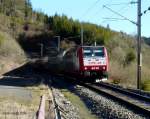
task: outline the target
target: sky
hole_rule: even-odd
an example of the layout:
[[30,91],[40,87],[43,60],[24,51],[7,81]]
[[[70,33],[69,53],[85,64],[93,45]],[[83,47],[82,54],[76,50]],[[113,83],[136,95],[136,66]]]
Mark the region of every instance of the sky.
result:
[[[73,18],[74,20],[78,20],[82,22],[88,22],[92,23],[106,27],[109,23],[109,27],[114,30],[117,31],[122,31],[132,35],[136,35],[137,31],[137,26],[134,24],[127,20],[123,20],[123,17],[121,17],[118,15],[112,12],[108,9],[109,8],[124,16],[130,20],[136,22],[137,20],[137,4],[130,4],[131,1],[135,1],[134,2],[137,0],[31,0],[32,5],[34,10],[39,10],[50,16],[54,15],[56,13],[60,15],[64,14],[70,18]],[[150,11],[146,11],[148,12],[142,16],[142,23],[141,32],[142,36],[150,37],[150,29],[149,31],[150,25]],[[142,2],[142,13],[150,7],[150,0],[141,0]],[[113,20],[109,18],[118,19],[122,19],[120,20]],[[103,7],[105,5],[107,8]],[[108,18],[110,19],[105,19]]]

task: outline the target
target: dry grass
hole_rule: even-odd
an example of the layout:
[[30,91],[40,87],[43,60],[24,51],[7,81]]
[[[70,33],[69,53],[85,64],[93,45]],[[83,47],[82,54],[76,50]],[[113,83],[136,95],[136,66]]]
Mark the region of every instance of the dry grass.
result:
[[33,119],[34,116],[36,116],[36,108],[33,106],[28,106],[12,101],[4,101],[0,102],[0,119]]
[[24,52],[19,45],[15,40],[11,38],[12,37],[7,34],[8,33],[1,32],[0,31],[0,36],[4,38],[3,39],[0,45],[0,62],[1,60],[0,65],[0,74],[5,73],[5,72],[15,68],[16,67],[21,64],[25,62],[26,61],[26,57]]
[[36,115],[37,111],[39,107],[41,96],[47,92],[47,87],[44,85],[42,84],[38,86],[28,87],[27,88],[30,92],[31,90],[32,97],[32,101],[27,102],[21,101],[23,100],[15,99],[15,100],[12,98],[8,97],[2,98],[2,96],[0,96],[0,119],[33,119]]
[[[120,64],[120,62],[113,60],[114,61],[110,61],[110,78],[113,79],[113,83],[117,83],[122,85],[126,87],[129,87],[136,88],[137,82],[137,65],[135,61],[131,63],[131,64],[124,67],[124,66]],[[149,67],[150,65],[146,65],[144,61],[143,60],[142,73],[142,88],[144,84],[145,86],[146,81],[150,80],[150,72]]]
[[[132,38],[128,38],[122,37],[117,36],[117,37],[112,38],[106,46],[107,46],[109,52],[110,60],[110,70],[109,75],[110,73],[110,78],[113,79],[113,83],[117,83],[126,87],[129,87],[136,88],[137,82],[137,66],[136,59],[129,63],[130,64],[125,65],[125,58],[128,52],[128,51],[132,51],[136,56],[136,48],[135,50],[136,42]],[[144,84],[145,85],[148,80],[150,80],[150,60],[149,62],[150,56],[150,46],[147,45],[143,43],[142,46],[142,88]]]
[[143,83],[142,88],[143,90],[148,91],[150,92],[150,80],[145,80]]

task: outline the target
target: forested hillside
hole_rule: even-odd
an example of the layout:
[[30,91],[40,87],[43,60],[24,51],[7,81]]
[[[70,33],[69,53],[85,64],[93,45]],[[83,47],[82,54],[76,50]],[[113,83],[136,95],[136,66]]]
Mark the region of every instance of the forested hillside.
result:
[[[46,47],[50,47],[51,41],[55,39],[56,36],[60,36],[61,42],[61,49],[65,49],[74,45],[80,45],[81,41],[81,27],[83,27],[84,35],[84,45],[93,45],[96,41],[98,45],[104,45],[108,48],[110,63],[110,73],[109,71],[110,77],[114,83],[119,83],[126,86],[131,87],[135,87],[136,85],[136,39],[135,37],[122,32],[118,32],[114,31],[109,28],[102,27],[95,24],[89,23],[84,22],[82,23],[77,20],[75,20],[64,15],[55,14],[54,16],[48,16],[43,13],[39,11],[34,11],[31,4],[29,0],[15,0],[15,4],[13,0],[1,0],[0,3],[0,58],[5,56],[10,57],[12,53],[14,56],[18,56],[18,51],[21,51],[20,56],[24,58],[25,57],[24,52],[27,54],[31,52],[35,52],[39,53],[41,43]],[[147,85],[143,83],[149,81],[150,73],[149,68],[150,70],[150,61],[149,63],[150,55],[150,47],[143,42],[142,43],[143,62],[142,71],[142,78],[143,88],[147,89]],[[3,42],[6,41],[17,41],[20,45],[12,45],[10,47],[8,42],[6,48],[4,47],[7,44]],[[10,52],[6,54],[6,49],[11,47],[15,50],[10,50]],[[18,46],[20,50],[16,50]],[[20,49],[23,48],[23,50]]]
[[17,40],[19,38],[20,34],[24,33],[26,29],[25,30],[25,26],[31,25],[39,27],[42,23],[41,20],[43,16],[41,15],[44,15],[39,12],[36,12],[32,11],[32,7],[31,6],[30,1],[20,0],[1,0],[0,3],[0,74],[2,74],[18,66],[26,61],[26,55],[24,51],[18,43]]

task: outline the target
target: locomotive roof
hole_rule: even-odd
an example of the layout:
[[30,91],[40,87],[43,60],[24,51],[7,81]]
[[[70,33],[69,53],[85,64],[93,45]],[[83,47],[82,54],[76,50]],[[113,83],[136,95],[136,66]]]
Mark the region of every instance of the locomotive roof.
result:
[[79,46],[82,47],[105,47],[103,46]]

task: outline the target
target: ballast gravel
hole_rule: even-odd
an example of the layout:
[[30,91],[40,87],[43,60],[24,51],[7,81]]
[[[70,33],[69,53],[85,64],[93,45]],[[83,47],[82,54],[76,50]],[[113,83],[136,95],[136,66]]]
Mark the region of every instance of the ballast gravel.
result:
[[96,115],[101,119],[150,119],[150,117],[144,117],[144,115],[140,115],[135,113],[131,111],[125,107],[121,105],[116,102],[115,102],[107,97],[102,96],[86,88],[82,87],[79,88],[78,86],[76,87],[75,88],[76,92],[82,99],[86,104],[89,109],[90,109],[92,113]]
[[53,92],[55,93],[53,93],[55,97],[56,103],[58,106],[59,110],[61,114],[62,119],[82,119],[79,117],[79,113],[78,108],[74,107],[71,102],[64,97],[64,96],[58,89],[54,88],[53,87]]

